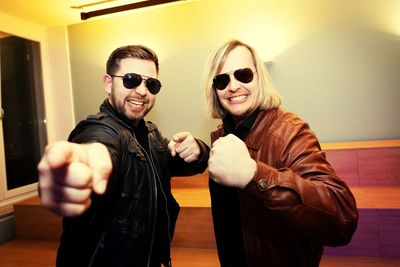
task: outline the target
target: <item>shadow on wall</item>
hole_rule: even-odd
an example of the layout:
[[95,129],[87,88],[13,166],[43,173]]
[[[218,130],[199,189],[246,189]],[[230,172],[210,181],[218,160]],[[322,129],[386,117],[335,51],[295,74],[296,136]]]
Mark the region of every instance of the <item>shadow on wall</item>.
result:
[[398,102],[400,98],[400,36],[378,31],[363,29],[343,29],[335,28],[310,37],[278,55],[269,68],[273,82],[284,98],[283,105],[288,110],[298,114],[309,124],[322,142],[400,138],[400,111]]

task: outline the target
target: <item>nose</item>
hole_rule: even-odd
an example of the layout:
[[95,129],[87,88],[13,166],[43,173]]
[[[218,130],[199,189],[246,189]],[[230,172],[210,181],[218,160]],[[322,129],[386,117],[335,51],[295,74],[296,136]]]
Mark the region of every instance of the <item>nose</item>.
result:
[[140,85],[135,88],[136,95],[137,94],[141,96],[146,96],[147,94],[147,88],[145,84],[145,80],[143,80]]
[[237,81],[233,75],[234,74],[230,74],[230,81],[228,85],[228,90],[234,92],[236,92],[240,87],[240,82]]

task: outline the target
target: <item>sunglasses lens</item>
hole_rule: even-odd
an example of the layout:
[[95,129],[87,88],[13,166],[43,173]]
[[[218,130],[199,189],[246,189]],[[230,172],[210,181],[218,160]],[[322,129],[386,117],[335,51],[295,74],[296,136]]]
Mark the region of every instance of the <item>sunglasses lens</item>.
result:
[[[249,68],[245,68],[241,69],[235,70],[233,74],[236,80],[243,83],[250,83],[253,79],[254,78],[253,71]],[[228,73],[224,73],[216,76],[213,79],[213,86],[215,89],[222,90],[226,88],[230,81],[230,77]]]
[[148,88],[149,92],[153,94],[153,95],[157,94],[160,90],[161,86],[161,82],[159,80],[152,78],[148,78],[146,81],[146,87]]
[[142,77],[140,75],[133,73],[128,73],[123,76],[123,84],[126,88],[131,89],[132,89],[140,85],[142,81]]
[[215,76],[213,79],[213,87],[219,90],[221,90],[225,89],[228,84],[229,84],[230,80],[230,78],[228,74],[222,74]]
[[250,83],[253,79],[253,71],[249,68],[245,68],[243,69],[239,69],[234,72],[234,76],[239,82],[246,83]]

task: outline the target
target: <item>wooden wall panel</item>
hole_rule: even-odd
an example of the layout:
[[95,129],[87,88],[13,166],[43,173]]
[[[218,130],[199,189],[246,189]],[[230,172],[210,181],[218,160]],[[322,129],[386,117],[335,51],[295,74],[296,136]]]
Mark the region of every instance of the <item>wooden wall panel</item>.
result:
[[399,186],[400,184],[400,148],[396,147],[391,148],[382,148],[360,149],[358,151],[358,159],[360,186],[368,186],[375,185],[386,186],[384,185]]
[[330,150],[326,151],[326,155],[328,160],[331,164],[335,170],[335,171],[339,177],[346,181],[349,186],[359,186],[358,160],[357,150],[349,149],[340,149],[338,150]]

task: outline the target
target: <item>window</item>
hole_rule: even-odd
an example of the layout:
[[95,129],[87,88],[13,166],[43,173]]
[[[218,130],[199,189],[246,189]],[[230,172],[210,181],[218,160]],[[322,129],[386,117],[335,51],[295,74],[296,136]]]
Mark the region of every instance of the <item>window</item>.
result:
[[1,82],[0,105],[1,109],[0,138],[0,200],[9,199],[24,193],[35,191],[38,178],[36,167],[40,159],[43,149],[47,142],[46,129],[46,121],[44,115],[44,106],[40,52],[40,44],[37,42],[6,34],[0,32],[0,72]]

